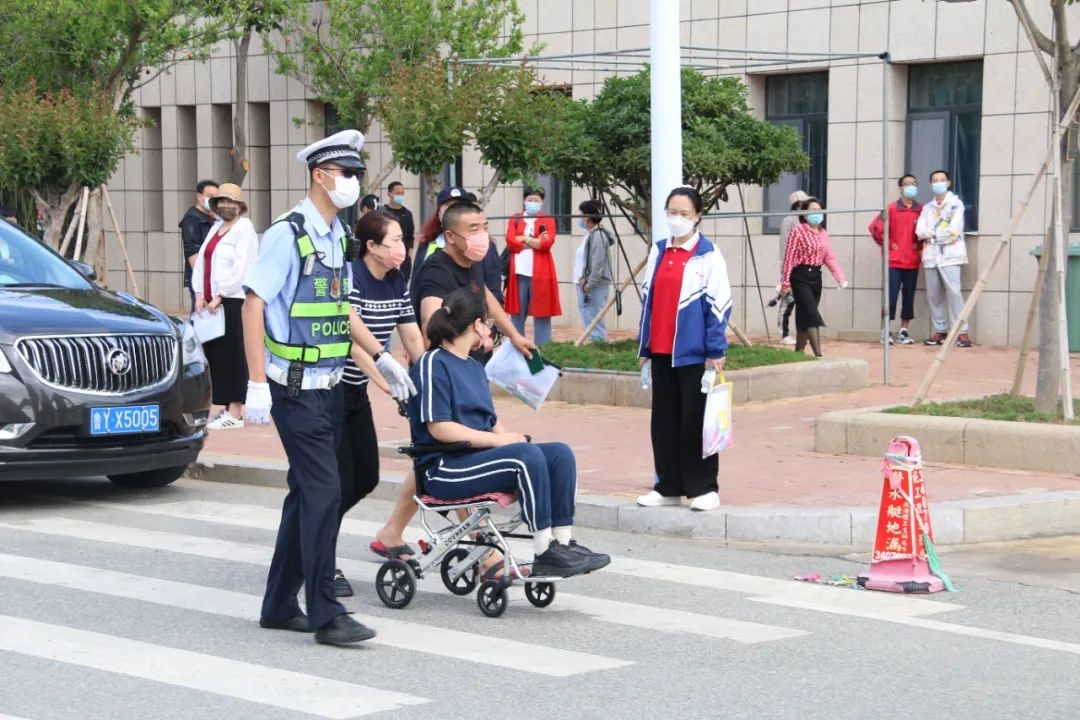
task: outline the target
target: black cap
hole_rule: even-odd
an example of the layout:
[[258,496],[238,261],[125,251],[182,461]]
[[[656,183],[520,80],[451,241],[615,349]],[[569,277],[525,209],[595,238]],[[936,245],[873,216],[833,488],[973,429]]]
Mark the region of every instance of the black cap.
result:
[[466,200],[468,193],[461,187],[454,186],[445,188],[437,195],[437,207],[451,200]]

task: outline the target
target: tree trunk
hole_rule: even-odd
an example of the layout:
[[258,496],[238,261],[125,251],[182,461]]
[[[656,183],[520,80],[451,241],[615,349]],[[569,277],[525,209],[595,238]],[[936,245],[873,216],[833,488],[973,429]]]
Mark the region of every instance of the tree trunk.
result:
[[494,193],[500,183],[500,174],[496,171],[493,170],[492,176],[485,185],[479,198],[478,199],[480,207],[486,207],[486,203],[490,200]]
[[442,177],[441,173],[437,175],[432,173],[425,173],[422,177],[426,180],[426,184],[428,189],[428,199],[434,206],[438,195],[443,189]]
[[97,277],[97,283],[104,288],[108,288],[108,274],[105,233],[104,204],[100,187],[91,190],[88,197],[87,224],[84,261],[92,265]]
[[54,190],[31,188],[30,193],[34,197],[36,206],[42,215],[43,233],[42,243],[49,247],[59,250],[65,223],[68,214],[73,204],[77,201],[82,188],[77,185],[72,185],[61,193]]
[[392,159],[389,163],[382,167],[378,173],[374,176],[370,176],[365,180],[363,193],[372,193],[379,195],[379,189],[385,181],[398,165]]
[[230,151],[230,181],[241,186],[251,166],[246,156],[247,148],[246,138],[247,84],[247,71],[249,51],[252,37],[252,30],[248,27],[242,37],[233,42],[236,56],[236,72],[235,83],[236,87],[235,108],[233,119],[233,147]]

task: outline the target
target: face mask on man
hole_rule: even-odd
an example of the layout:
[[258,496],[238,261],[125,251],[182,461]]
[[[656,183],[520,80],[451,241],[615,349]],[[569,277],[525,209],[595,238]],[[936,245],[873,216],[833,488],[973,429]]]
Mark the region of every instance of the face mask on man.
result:
[[471,235],[463,236],[466,241],[466,247],[463,253],[466,257],[473,262],[479,262],[483,261],[488,251],[490,240],[489,234],[485,231],[480,231]]
[[902,191],[903,196],[908,199],[913,199],[917,197],[918,191],[917,186],[913,186],[909,185],[904,187]]
[[327,193],[334,206],[339,209],[345,209],[354,206],[358,201],[361,193],[359,178],[355,176],[351,177],[338,176],[334,176],[335,185],[333,190],[327,189]]
[[210,197],[204,197],[202,203],[204,210],[208,212],[212,212],[210,204]]
[[949,187],[948,182],[944,181],[940,181],[932,183],[931,188],[933,193],[937,196],[943,195],[948,191]]
[[218,205],[216,213],[223,221],[228,222],[234,220],[238,215],[238,209],[234,207]]
[[688,236],[694,229],[694,223],[691,219],[678,215],[667,215],[668,228],[672,238],[680,238]]
[[401,194],[402,195],[393,195],[393,203],[400,205],[404,205],[406,199],[405,195]]
[[534,215],[540,211],[542,206],[542,202],[533,202],[529,201],[524,203],[524,207],[527,214]]

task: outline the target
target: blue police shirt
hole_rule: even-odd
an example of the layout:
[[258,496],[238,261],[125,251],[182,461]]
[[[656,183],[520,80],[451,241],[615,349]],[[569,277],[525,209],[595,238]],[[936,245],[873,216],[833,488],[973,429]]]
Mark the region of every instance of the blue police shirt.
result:
[[[268,332],[275,338],[287,338],[289,334],[289,312],[302,269],[293,227],[283,220],[274,224],[263,233],[258,255],[245,277],[244,287],[265,301],[264,319]],[[305,216],[303,230],[310,238],[323,263],[332,269],[342,268],[342,287],[351,286],[351,268],[345,260],[340,240],[346,233],[336,216],[329,226],[308,197],[292,210]],[[284,370],[288,369],[288,362],[267,352],[265,363],[267,367],[272,364]],[[315,377],[328,374],[333,368],[304,368],[305,377]],[[341,301],[349,302],[344,293]]]
[[497,421],[487,377],[483,365],[471,357],[462,359],[444,349],[435,349],[424,354],[411,370],[411,375],[419,393],[408,401],[410,424],[416,444],[436,444],[425,423],[452,421],[480,431],[491,431]]

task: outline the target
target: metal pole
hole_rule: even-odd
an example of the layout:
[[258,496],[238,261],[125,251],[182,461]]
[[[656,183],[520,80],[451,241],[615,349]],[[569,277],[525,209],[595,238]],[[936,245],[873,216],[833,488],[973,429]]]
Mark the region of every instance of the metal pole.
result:
[[889,116],[888,89],[890,57],[887,51],[879,56],[882,61],[882,191],[884,213],[883,224],[882,259],[882,334],[883,356],[883,384],[887,386],[890,382],[890,336],[889,299],[890,221],[888,209],[890,204],[888,164],[889,150]]
[[663,201],[672,189],[683,184],[682,163],[681,72],[679,4],[663,0],[650,0],[651,124],[651,229],[654,243],[667,236],[667,227]]
[[[1063,221],[1063,188],[1061,180],[1061,148],[1064,124],[1068,118],[1062,118],[1059,86],[1056,82],[1053,89],[1054,133],[1053,161],[1054,171],[1054,206],[1055,210],[1054,231],[1057,261],[1056,273],[1059,296],[1058,319],[1059,351],[1062,375],[1061,382],[1061,392],[1063,408],[1063,419],[1067,422],[1073,421],[1074,417],[1071,386],[1065,291],[1065,271],[1068,258]],[[1059,73],[1056,79],[1060,82],[1060,59],[1057,59],[1055,65]]]

